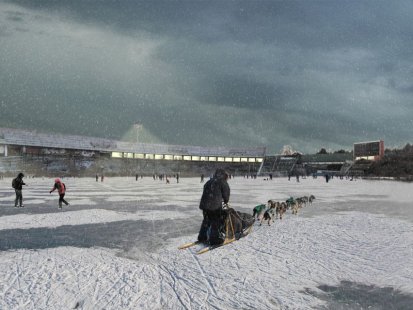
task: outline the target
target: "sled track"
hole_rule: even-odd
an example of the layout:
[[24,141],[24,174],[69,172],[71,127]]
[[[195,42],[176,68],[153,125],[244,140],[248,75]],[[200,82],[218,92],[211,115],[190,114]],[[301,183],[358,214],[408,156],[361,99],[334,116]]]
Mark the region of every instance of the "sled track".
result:
[[[216,297],[218,297],[217,293],[214,287],[209,278],[206,274],[205,271],[201,265],[199,261],[199,258],[192,252],[191,251],[191,255],[193,259],[196,263],[200,272],[205,280],[206,283],[209,288],[209,289],[213,294]],[[207,301],[209,297],[209,294],[206,299]]]
[[[176,296],[181,305],[187,310],[189,309],[185,303],[183,301],[179,295],[179,294],[177,291],[177,287],[178,283],[176,277],[165,265],[162,264],[158,266],[162,269],[160,270],[162,270],[167,273],[172,280],[173,283],[172,284],[168,282],[167,283],[171,288]],[[189,300],[190,300],[189,296],[187,294],[185,290],[185,292],[186,294]]]

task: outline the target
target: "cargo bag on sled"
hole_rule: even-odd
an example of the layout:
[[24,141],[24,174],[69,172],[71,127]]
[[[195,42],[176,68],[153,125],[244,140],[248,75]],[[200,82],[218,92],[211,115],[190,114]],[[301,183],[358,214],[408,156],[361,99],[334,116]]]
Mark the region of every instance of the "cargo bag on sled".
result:
[[254,217],[249,214],[236,211],[232,208],[228,208],[223,210],[223,226],[221,231],[224,240],[228,240],[239,239],[249,233],[255,220]]

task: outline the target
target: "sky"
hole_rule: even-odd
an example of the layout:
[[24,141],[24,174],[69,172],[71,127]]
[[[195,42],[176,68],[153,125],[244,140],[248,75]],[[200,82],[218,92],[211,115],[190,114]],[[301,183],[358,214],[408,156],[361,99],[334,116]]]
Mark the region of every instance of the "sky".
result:
[[284,145],[291,145],[295,150],[305,153],[313,153],[323,148],[330,150],[351,150],[354,142],[383,139],[386,147],[401,147],[410,142],[413,125],[413,20],[413,1],[225,1],[8,1],[0,0],[0,127],[22,128],[54,133],[76,134],[117,139],[124,138],[136,122],[143,124],[142,142],[208,146],[252,147],[267,146],[267,153],[279,153]]

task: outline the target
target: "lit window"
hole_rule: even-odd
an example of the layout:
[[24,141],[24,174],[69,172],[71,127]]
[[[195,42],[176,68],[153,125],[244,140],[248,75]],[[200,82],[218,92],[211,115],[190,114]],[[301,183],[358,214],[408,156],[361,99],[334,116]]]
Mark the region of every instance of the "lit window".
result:
[[164,159],[167,160],[173,160],[173,155],[164,155]]
[[213,156],[211,156],[207,159],[210,161],[217,161],[217,158]]
[[121,152],[112,152],[111,157],[114,158],[122,158],[123,157]]

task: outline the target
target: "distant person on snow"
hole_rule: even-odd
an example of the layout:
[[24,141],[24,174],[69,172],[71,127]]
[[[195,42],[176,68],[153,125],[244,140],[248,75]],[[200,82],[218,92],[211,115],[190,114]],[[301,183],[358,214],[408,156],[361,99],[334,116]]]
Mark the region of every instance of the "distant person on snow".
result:
[[212,245],[217,244],[221,244],[224,240],[221,235],[220,231],[224,223],[223,218],[223,206],[228,204],[230,196],[230,189],[228,183],[227,184],[228,174],[222,169],[217,169],[212,179],[206,182],[204,186],[199,208],[203,211],[203,219],[198,237],[198,241]]
[[12,182],[12,186],[15,190],[16,197],[15,199],[15,203],[14,207],[24,207],[24,205],[22,203],[23,198],[22,193],[22,186],[27,184],[23,182],[24,173],[19,173],[16,178],[14,178]]
[[53,187],[49,192],[50,193],[57,189],[58,190],[59,198],[59,207],[61,210],[62,206],[62,202],[66,204],[64,205],[69,205],[69,204],[64,198],[66,190],[66,187],[64,183],[58,178],[56,178],[55,181],[55,183]]

